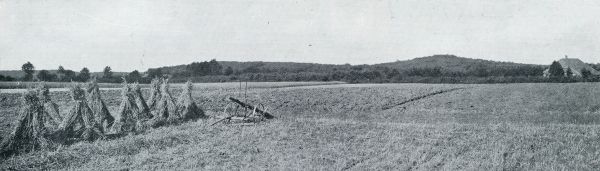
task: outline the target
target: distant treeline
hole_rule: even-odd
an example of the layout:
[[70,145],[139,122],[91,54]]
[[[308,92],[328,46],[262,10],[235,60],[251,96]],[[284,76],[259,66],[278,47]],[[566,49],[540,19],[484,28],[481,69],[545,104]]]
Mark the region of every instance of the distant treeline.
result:
[[[196,82],[213,82],[248,81],[260,82],[267,81],[342,81],[350,83],[515,83],[538,82],[565,82],[596,81],[600,80],[597,76],[579,77],[565,77],[559,76],[543,77],[543,71],[549,66],[510,63],[471,59],[452,56],[432,56],[434,57],[419,58],[409,61],[372,65],[340,65],[280,62],[233,62],[213,60],[182,65],[149,69],[146,73],[142,73],[136,70],[125,74],[114,75],[109,66],[105,67],[102,75],[95,78],[100,82],[111,83],[122,82],[124,78],[129,82],[147,83],[153,78],[167,75],[171,77],[170,82],[183,82],[189,80]],[[29,62],[23,65],[22,70],[27,74],[22,78],[15,78],[0,76],[0,80],[7,81],[19,80],[24,81],[47,81],[62,82],[75,81],[82,82],[91,78],[88,68],[84,68],[78,73],[65,69],[61,66],[54,72],[43,70],[37,71],[34,77],[33,65]],[[590,65],[600,71],[600,64]]]
[[35,70],[35,66],[30,62],[28,62],[22,65],[21,70],[24,74],[21,78],[16,78],[9,76],[0,75],[0,81],[34,81],[57,82],[85,82],[93,78],[97,79],[98,82],[107,83],[119,83],[124,81],[122,80],[127,80],[129,82],[134,82],[147,83],[152,79],[144,76],[144,74],[136,70],[129,73],[114,74],[110,66],[106,66],[101,74],[92,74],[87,67],[84,67],[78,72],[68,69],[66,69],[62,66],[58,66],[58,70]]
[[458,72],[448,72],[440,67],[426,68],[413,68],[406,70],[391,69],[387,67],[357,66],[348,67],[340,66],[324,72],[318,72],[309,70],[295,71],[290,71],[286,69],[261,69],[257,67],[253,67],[240,70],[234,70],[228,74],[195,75],[194,73],[168,73],[173,75],[172,81],[181,82],[190,79],[195,82],[220,82],[240,80],[255,81],[342,81],[350,83],[508,83],[531,82],[543,82],[550,81],[542,76],[544,68],[540,67],[521,67],[513,69],[523,72],[505,69]]
[[8,76],[0,75],[0,81],[15,81],[16,79],[10,76]]
[[[342,81],[350,83],[515,83],[538,82],[566,82],[589,81],[598,81],[598,77],[582,78],[559,78],[555,77],[549,78],[543,77],[543,72],[548,66],[519,64],[517,65],[492,65],[479,63],[460,69],[438,66],[431,67],[395,68],[379,65],[348,65],[298,64],[283,63],[261,62],[218,62],[214,60],[185,65],[150,69],[148,73],[152,76],[167,74],[172,76],[172,81],[178,82],[182,82],[186,80],[191,80],[195,82],[221,82],[242,80],[247,81]],[[593,67],[599,67],[600,65],[596,65]]]

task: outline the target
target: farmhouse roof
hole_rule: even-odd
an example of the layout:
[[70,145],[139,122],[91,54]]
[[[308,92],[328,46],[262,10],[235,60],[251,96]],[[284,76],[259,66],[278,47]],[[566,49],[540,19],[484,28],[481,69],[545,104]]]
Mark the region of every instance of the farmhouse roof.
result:
[[596,70],[590,66],[579,59],[575,58],[563,58],[558,61],[565,70],[568,68],[571,68],[572,72],[576,75],[581,75],[581,70],[584,68],[588,70],[593,74],[596,75],[600,75],[600,72]]
[[[582,76],[581,71],[584,68],[588,70],[594,75],[600,75],[600,72],[596,70],[590,66],[579,59],[577,58],[563,58],[558,61],[559,63],[563,68],[566,74],[567,69],[570,68],[574,76]],[[546,71],[544,71],[545,75],[546,75],[549,69],[546,69]]]

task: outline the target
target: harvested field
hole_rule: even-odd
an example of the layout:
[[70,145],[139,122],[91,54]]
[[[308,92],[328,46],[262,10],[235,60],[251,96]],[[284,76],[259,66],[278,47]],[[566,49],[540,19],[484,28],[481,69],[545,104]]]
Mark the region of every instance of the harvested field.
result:
[[[171,170],[194,169],[243,170],[281,170],[302,168],[308,170],[542,170],[598,170],[600,166],[598,150],[600,143],[600,83],[550,84],[490,84],[486,85],[404,84],[384,84],[290,85],[268,87],[266,83],[250,88],[246,93],[239,90],[239,83],[224,84],[194,84],[192,95],[194,102],[210,117],[220,116],[228,103],[227,97],[233,97],[252,104],[264,104],[278,118],[249,126],[221,124],[210,126],[215,119],[204,120],[150,129],[143,133],[114,139],[91,142],[81,142],[53,150],[44,150],[1,159],[0,170],[15,169],[51,169],[82,170],[98,168],[144,170],[148,169]],[[20,93],[2,93],[0,98],[0,121],[0,135],[7,136],[18,113]],[[116,113],[121,100],[120,89],[101,89],[101,94],[111,113]],[[52,100],[59,105],[61,111],[67,111],[70,106],[68,93],[63,91],[50,91]],[[181,92],[180,87],[172,86],[170,90],[173,96],[178,97]],[[149,97],[149,89],[141,89],[145,99]]]

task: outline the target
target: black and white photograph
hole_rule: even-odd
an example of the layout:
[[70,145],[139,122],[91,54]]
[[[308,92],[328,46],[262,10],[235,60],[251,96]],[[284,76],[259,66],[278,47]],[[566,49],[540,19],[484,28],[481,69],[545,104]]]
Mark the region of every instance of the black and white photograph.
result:
[[0,0],[0,170],[333,170],[600,170],[600,1],[589,0],[241,0]]

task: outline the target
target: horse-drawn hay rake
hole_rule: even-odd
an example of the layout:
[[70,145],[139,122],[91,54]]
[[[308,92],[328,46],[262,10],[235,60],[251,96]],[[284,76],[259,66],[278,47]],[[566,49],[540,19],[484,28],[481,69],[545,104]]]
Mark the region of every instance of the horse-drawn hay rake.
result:
[[[229,97],[228,100],[232,102],[232,103],[227,104],[223,111],[223,116],[218,120],[210,125],[214,125],[218,123],[239,124],[245,125],[249,125],[261,122],[267,119],[272,119],[276,117],[268,112],[268,107],[261,103],[254,105],[247,103],[233,97]],[[246,84],[244,96],[246,97],[247,87],[247,81]],[[240,90],[241,88],[241,81],[240,83]]]

